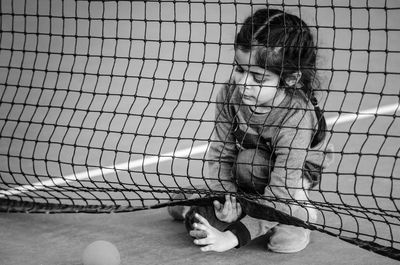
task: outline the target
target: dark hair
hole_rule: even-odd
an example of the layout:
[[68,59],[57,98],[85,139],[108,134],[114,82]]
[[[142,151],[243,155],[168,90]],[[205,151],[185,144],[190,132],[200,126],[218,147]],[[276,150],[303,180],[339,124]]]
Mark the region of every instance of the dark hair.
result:
[[[289,14],[277,9],[264,8],[257,11],[246,19],[236,37],[235,44],[235,49],[239,49],[245,52],[253,52],[256,60],[257,65],[274,73],[280,76],[280,86],[284,86],[287,92],[291,93],[295,93],[296,89],[301,89],[314,106],[318,122],[318,128],[312,139],[311,147],[314,147],[324,139],[326,131],[326,122],[315,95],[315,90],[319,87],[319,83],[316,77],[316,66],[317,50],[314,41],[313,35],[305,22],[295,15]],[[286,85],[286,79],[297,72],[301,72],[301,77],[298,83],[299,87],[295,87]]]

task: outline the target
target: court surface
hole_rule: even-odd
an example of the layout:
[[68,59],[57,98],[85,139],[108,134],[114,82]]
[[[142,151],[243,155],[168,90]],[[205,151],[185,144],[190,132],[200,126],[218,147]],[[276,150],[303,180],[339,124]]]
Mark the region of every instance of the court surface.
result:
[[177,265],[181,264],[206,265],[222,264],[231,265],[256,265],[260,264],[285,265],[393,265],[399,262],[362,249],[318,232],[313,232],[310,245],[300,253],[292,254],[278,254],[266,251],[262,238],[241,249],[236,249],[223,253],[203,253],[191,242],[191,238],[187,235],[184,226],[180,222],[172,221],[164,209],[158,209],[131,213],[111,214],[57,214],[53,215],[39,214],[0,214],[0,264],[9,265],[80,265],[80,257],[84,248],[90,243],[96,240],[106,240],[115,244],[121,253],[122,265],[143,265],[164,264]]

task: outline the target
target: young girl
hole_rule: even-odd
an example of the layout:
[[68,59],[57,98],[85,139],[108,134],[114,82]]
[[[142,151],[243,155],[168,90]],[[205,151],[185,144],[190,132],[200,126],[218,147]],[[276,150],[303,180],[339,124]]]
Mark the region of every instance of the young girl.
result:
[[[246,19],[235,39],[235,68],[230,81],[218,94],[217,99],[215,130],[208,154],[210,177],[215,180],[207,186],[215,191],[224,191],[228,193],[247,193],[260,195],[258,202],[308,222],[316,222],[317,217],[316,210],[310,206],[307,190],[319,183],[322,169],[330,163],[330,157],[326,155],[330,148],[325,143],[326,124],[314,93],[318,86],[316,78],[316,50],[314,40],[309,28],[299,17],[277,10],[268,8],[259,10]],[[290,253],[300,251],[308,245],[310,238],[310,231],[304,228],[265,221],[245,215],[235,197],[227,195],[223,204],[216,200],[211,207],[170,207],[169,212],[175,217],[180,215],[184,217],[191,236],[195,237],[194,244],[201,246],[201,251],[223,251],[243,246],[255,238],[268,233],[267,246],[273,252]]]

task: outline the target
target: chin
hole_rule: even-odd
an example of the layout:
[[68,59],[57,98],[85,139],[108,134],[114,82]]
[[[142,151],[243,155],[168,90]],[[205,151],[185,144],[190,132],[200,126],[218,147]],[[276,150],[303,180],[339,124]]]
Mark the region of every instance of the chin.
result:
[[255,103],[253,101],[245,99],[242,99],[242,103],[247,106],[255,106]]

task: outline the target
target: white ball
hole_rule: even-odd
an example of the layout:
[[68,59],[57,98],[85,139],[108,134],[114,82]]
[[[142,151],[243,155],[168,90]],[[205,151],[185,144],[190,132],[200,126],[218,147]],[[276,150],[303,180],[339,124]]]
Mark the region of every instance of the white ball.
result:
[[107,241],[100,240],[90,243],[85,249],[83,253],[82,258],[83,265],[120,265],[121,260],[120,258],[120,254],[116,246],[111,243]]

